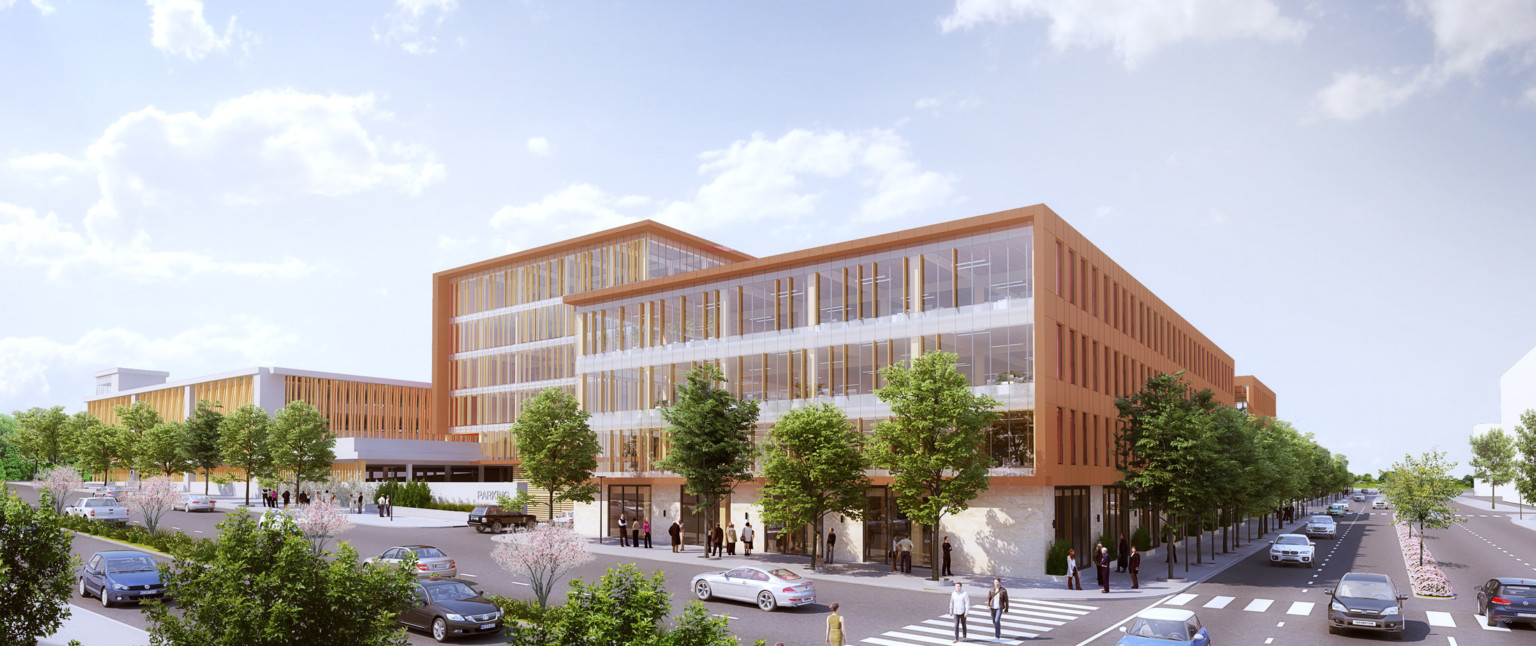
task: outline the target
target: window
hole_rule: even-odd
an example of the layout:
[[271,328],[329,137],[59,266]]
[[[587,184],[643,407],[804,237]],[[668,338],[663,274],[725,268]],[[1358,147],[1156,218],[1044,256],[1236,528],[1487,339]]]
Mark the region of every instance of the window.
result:
[[1063,464],[1064,458],[1063,454],[1064,450],[1063,423],[1063,409],[1060,407],[1056,407],[1056,429],[1057,461],[1058,465]]
[[1070,383],[1077,385],[1077,335],[1075,331],[1069,331],[1069,353],[1070,351],[1069,364],[1070,368],[1069,379]]
[[1097,267],[1093,267],[1091,275],[1092,277],[1092,313],[1094,317],[1099,317],[1099,299],[1100,295],[1099,288],[1099,279]]
[[1062,253],[1062,246],[1060,241],[1055,241],[1055,292],[1059,295],[1062,291],[1063,258]]
[[1077,282],[1076,266],[1077,267],[1075,252],[1068,250],[1068,256],[1069,282],[1068,287],[1069,291],[1068,296],[1069,303],[1076,304]]
[[1077,464],[1077,412],[1074,410],[1068,411],[1069,418],[1069,443],[1068,452],[1070,456],[1070,462],[1073,466]]
[[1059,380],[1064,379],[1065,373],[1064,365],[1067,352],[1067,348],[1064,344],[1064,329],[1061,324],[1057,324],[1057,349],[1058,361],[1056,378]]

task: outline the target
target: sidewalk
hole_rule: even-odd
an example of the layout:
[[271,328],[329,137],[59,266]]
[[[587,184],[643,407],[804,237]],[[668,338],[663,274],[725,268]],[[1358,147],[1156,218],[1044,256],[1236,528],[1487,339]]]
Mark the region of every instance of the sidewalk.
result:
[[[407,515],[398,509],[393,519],[378,516],[375,505],[368,505],[365,512],[360,514],[353,513],[347,514],[354,524],[362,526],[406,528],[442,528],[467,526],[466,520],[453,520]],[[255,515],[261,515],[269,509],[256,503],[249,507],[243,506],[243,498],[233,498],[227,499],[214,497],[216,508],[228,511],[244,509]],[[286,510],[279,505],[276,511],[291,513],[297,510],[297,506],[290,506]]]
[[1490,502],[1489,497],[1464,495],[1455,499],[1455,501],[1479,510],[1502,514],[1508,517],[1511,523],[1529,530],[1536,531],[1536,508],[1529,504],[1523,505],[1513,502],[1500,500],[1496,509]]
[[70,616],[55,634],[41,638],[38,642],[38,646],[66,646],[72,640],[77,640],[85,646],[145,646],[150,642],[148,633],[140,629],[73,604]]
[[[810,557],[756,552],[750,557],[740,555],[703,559],[703,547],[689,545],[683,553],[671,553],[669,539],[665,534],[653,549],[621,547],[615,537],[602,540],[588,539],[588,550],[595,554],[665,562],[696,567],[699,572],[720,571],[751,565],[760,567],[770,565],[796,570],[814,580],[833,581],[915,591],[949,593],[956,581],[981,589],[990,588],[993,575],[960,573],[937,581],[929,581],[930,568],[914,568],[912,574],[895,573],[886,563],[832,563],[810,571]],[[1192,561],[1186,573],[1183,549],[1174,570],[1176,579],[1169,582],[1163,548],[1143,552],[1139,589],[1131,590],[1129,574],[1111,572],[1110,594],[1094,587],[1095,571],[1089,567],[1080,573],[1085,590],[1066,590],[1064,577],[1044,578],[1000,577],[1012,597],[1057,600],[1096,600],[1139,598],[1153,599],[1180,592],[1218,573],[1255,552],[1269,547],[1269,542],[1278,532],[1272,532],[1263,538],[1243,543],[1241,548],[1226,554],[1217,553],[1217,562],[1210,562],[1209,543],[1205,541],[1205,563],[1197,565]],[[1297,521],[1289,526],[1289,532],[1305,524]],[[1195,558],[1191,539],[1190,559]]]

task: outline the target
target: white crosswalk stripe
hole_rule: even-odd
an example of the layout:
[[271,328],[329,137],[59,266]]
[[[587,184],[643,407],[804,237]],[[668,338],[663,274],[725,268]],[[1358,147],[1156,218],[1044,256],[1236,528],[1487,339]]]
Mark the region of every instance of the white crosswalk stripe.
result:
[[1182,606],[1199,595],[1196,594],[1184,593],[1175,596],[1164,602],[1163,605],[1172,606]]
[[[1097,606],[1040,600],[1014,600],[1000,621],[1003,639],[995,639],[989,609],[984,605],[973,605],[976,610],[967,614],[967,626],[971,642],[1016,646],[1024,640],[1037,638],[1056,628],[1099,609]],[[896,630],[887,631],[878,636],[861,639],[859,643],[877,646],[917,646],[925,644],[949,644],[953,639],[953,617],[945,613],[937,618],[923,620]]]
[[1226,596],[1216,596],[1201,607],[1220,609],[1224,608],[1234,600],[1234,597]]
[[1245,611],[1252,612],[1265,612],[1272,604],[1274,600],[1268,599],[1253,599],[1244,609]]

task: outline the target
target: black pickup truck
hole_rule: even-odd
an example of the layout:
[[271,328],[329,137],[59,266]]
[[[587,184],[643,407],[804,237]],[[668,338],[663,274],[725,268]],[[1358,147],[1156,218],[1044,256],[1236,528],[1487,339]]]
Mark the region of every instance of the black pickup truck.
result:
[[514,527],[520,529],[532,529],[538,521],[534,515],[504,509],[500,506],[490,505],[482,505],[474,508],[468,515],[468,525],[483,533],[487,531],[498,534],[508,527]]

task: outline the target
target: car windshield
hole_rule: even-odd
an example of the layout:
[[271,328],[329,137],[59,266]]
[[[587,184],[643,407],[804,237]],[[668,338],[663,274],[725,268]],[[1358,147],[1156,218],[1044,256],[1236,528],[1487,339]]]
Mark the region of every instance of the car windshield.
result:
[[446,556],[443,552],[433,547],[417,547],[411,549],[416,555],[418,559],[441,558]]
[[428,588],[431,599],[434,602],[454,601],[472,598],[479,595],[472,588],[462,583],[455,583],[451,584],[434,586]]
[[137,556],[108,560],[106,563],[106,570],[111,573],[125,573],[154,571],[156,567],[152,559],[142,556]]
[[1304,536],[1284,535],[1277,538],[1277,544],[1286,545],[1306,545],[1310,543]]
[[1331,518],[1324,516],[1315,516],[1311,518],[1310,522],[1314,524],[1331,524],[1332,522]]
[[772,576],[782,580],[789,581],[799,580],[802,578],[796,573],[790,570],[784,569],[776,569],[769,572]]
[[472,514],[483,515],[487,513],[488,508],[485,506],[478,506],[473,509]]
[[1388,583],[1376,581],[1346,581],[1341,583],[1335,596],[1347,598],[1379,600],[1393,600],[1393,587]]
[[1188,640],[1187,626],[1183,621],[1143,618],[1138,616],[1128,630],[1128,635],[1147,638],[1173,640]]

